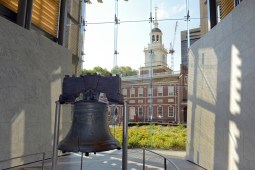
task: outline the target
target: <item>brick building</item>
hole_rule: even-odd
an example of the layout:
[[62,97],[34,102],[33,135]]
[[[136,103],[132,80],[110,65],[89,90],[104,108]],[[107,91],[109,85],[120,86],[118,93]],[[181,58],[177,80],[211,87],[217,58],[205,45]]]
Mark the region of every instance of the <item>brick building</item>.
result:
[[[154,122],[171,123],[186,123],[187,117],[187,108],[186,104],[187,98],[187,89],[186,85],[187,75],[187,70],[185,66],[181,66],[181,71],[177,73],[170,69],[167,64],[167,51],[162,43],[162,37],[163,33],[158,27],[157,14],[156,10],[155,15],[154,27],[150,33],[150,42],[147,48],[144,49],[145,57],[145,65],[140,68],[140,75],[134,76],[122,77],[122,93],[124,97],[128,102],[128,117],[131,122],[135,121],[144,122],[150,121]],[[115,119],[109,119],[112,120],[121,121],[121,115],[123,110],[123,106],[111,106],[110,111]]]

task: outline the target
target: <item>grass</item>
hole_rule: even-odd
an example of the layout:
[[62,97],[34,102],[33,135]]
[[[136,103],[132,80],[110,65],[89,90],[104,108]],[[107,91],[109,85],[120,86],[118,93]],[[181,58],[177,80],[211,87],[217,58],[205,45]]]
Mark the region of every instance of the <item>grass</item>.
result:
[[[128,130],[128,147],[131,148],[144,148],[142,147],[154,149],[179,150],[185,150],[186,148],[186,128],[183,126],[166,126],[151,125],[147,126],[137,126],[129,127]],[[122,143],[122,127],[115,127],[115,138],[121,143]],[[114,130],[112,127],[111,129],[113,136],[114,134]]]

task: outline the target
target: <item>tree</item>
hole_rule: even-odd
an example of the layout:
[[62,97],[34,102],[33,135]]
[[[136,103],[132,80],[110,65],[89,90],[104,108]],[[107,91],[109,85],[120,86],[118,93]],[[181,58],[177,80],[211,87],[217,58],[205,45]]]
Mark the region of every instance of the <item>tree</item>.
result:
[[81,71],[81,75],[92,74],[97,74],[103,76],[108,76],[112,74],[106,69],[99,66],[97,66],[92,69],[84,69]]
[[112,74],[117,74],[123,77],[128,76],[130,76],[137,75],[138,71],[133,69],[129,66],[121,66],[119,67],[118,66],[114,67],[111,71]]

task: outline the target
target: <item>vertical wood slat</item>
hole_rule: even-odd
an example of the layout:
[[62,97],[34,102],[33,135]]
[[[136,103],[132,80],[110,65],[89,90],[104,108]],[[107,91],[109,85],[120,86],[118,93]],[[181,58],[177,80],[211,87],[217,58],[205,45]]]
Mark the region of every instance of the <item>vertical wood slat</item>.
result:
[[[59,0],[34,0],[33,6],[32,19],[32,23],[38,27],[45,31],[51,35],[55,37],[57,37],[58,24],[59,6]],[[0,4],[1,4],[8,8],[16,13],[17,13],[18,9],[18,1],[20,0],[0,0]]]
[[0,0],[0,4],[4,5],[4,6],[13,11],[16,13],[17,13],[18,9],[18,1],[20,0]]
[[222,19],[230,13],[234,8],[234,0],[220,0],[220,18]]
[[59,0],[34,0],[33,8],[32,23],[55,37],[57,37],[58,24],[59,6]]

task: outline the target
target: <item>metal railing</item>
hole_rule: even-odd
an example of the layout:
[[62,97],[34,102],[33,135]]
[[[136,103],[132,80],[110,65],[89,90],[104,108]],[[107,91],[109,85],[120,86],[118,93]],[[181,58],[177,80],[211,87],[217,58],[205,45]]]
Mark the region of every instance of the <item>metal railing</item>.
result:
[[[38,155],[42,154],[42,160],[39,160],[43,162],[42,163],[41,169],[44,170],[44,166],[45,156],[45,152],[40,152],[42,153],[37,153],[25,155],[20,156],[11,158],[10,159],[2,160],[0,162],[1,163],[7,162],[12,160],[22,158],[31,156]],[[15,167],[19,166],[22,166],[27,164],[34,163],[34,162],[28,162],[28,163],[20,165],[15,166]],[[14,167],[9,167],[4,169],[2,170],[6,170],[14,168]],[[34,161],[36,162],[38,161]]]
[[158,153],[152,151],[145,148],[143,148],[143,170],[145,170],[146,166],[145,168],[146,162],[146,153],[145,153],[146,151],[154,154],[160,157],[164,160],[164,170],[168,170],[167,169],[168,165],[167,167],[167,162],[171,164],[174,169],[179,170],[179,169],[175,163],[170,160],[162,155],[161,155]]

